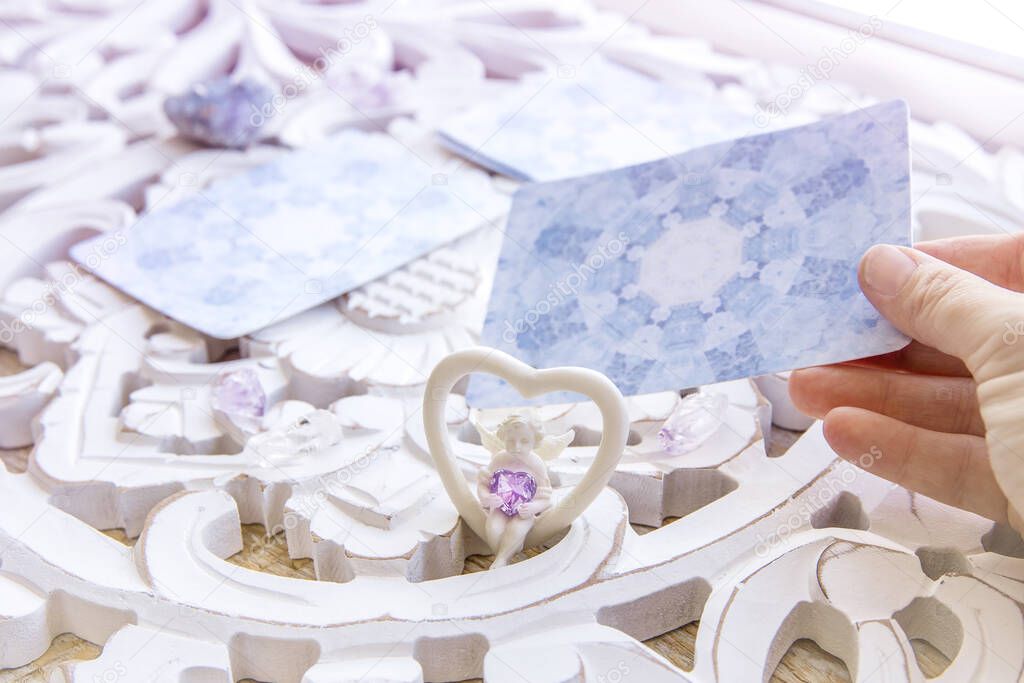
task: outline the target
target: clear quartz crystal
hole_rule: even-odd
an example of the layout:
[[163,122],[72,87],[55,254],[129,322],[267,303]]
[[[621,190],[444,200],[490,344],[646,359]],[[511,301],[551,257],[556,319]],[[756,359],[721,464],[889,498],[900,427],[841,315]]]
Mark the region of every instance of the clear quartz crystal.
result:
[[663,425],[658,434],[659,441],[664,451],[672,455],[681,455],[695,450],[710,438],[721,426],[729,403],[727,395],[700,391],[683,398]]
[[247,447],[256,453],[261,459],[271,462],[278,462],[298,457],[312,455],[341,441],[342,435],[341,425],[333,413],[326,410],[316,410],[303,416],[284,428],[271,430],[257,435],[249,439]]

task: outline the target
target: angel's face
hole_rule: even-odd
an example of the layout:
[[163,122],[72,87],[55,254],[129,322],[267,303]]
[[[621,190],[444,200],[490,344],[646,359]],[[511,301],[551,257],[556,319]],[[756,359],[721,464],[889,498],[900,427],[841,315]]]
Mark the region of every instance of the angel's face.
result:
[[524,457],[531,451],[534,445],[534,434],[532,429],[528,426],[524,424],[513,424],[506,430],[504,443],[506,452],[517,457]]

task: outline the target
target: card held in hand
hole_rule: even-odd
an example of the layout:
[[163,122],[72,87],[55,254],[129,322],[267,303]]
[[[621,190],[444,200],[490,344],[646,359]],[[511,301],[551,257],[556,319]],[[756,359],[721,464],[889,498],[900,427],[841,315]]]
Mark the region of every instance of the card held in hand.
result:
[[[908,112],[904,102],[892,101],[804,126],[715,144],[656,161],[583,177],[525,186],[515,195],[483,334],[483,343],[506,351],[537,367],[579,365],[605,372],[627,395],[681,389],[719,381],[880,354],[903,347],[909,340],[882,318],[859,290],[857,270],[860,257],[874,243],[910,243]],[[470,403],[481,406],[516,405],[524,402],[515,390],[496,379],[480,375],[470,382]]]

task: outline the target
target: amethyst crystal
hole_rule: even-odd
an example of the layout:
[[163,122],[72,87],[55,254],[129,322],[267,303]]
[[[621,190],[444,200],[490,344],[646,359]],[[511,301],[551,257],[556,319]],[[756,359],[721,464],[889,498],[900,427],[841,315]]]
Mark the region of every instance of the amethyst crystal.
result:
[[728,397],[722,394],[698,392],[684,397],[675,408],[658,433],[659,442],[664,451],[672,455],[681,455],[694,450],[700,446],[718,430],[722,423],[729,404]]
[[212,385],[211,405],[216,414],[220,413],[231,423],[244,431],[252,432],[258,428],[259,420],[264,414],[266,406],[266,395],[255,370],[247,368],[224,372],[217,376]]
[[166,99],[163,107],[166,114],[181,135],[211,146],[242,148],[249,146],[258,138],[260,129],[272,113],[267,111],[273,97],[271,90],[257,81],[245,78],[238,80],[226,76],[194,85],[186,92]]
[[519,471],[511,471],[507,469],[499,469],[492,474],[489,489],[491,493],[497,494],[502,501],[500,509],[505,515],[511,517],[517,514],[521,505],[532,500],[536,493],[537,486],[534,478],[530,473]]

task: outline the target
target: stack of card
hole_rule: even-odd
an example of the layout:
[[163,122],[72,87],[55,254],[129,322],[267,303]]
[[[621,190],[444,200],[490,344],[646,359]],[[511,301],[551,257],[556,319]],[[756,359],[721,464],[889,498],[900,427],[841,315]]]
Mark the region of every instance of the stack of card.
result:
[[71,256],[95,269],[99,276],[157,310],[211,336],[228,339],[250,333],[361,286],[477,228],[507,211],[507,197],[495,191],[488,175],[468,169],[442,176],[395,140],[385,135],[346,131],[311,149],[283,154],[279,160],[218,182],[169,208],[148,214],[128,230],[126,244],[97,265],[89,261],[96,251],[91,240],[76,245]]
[[[906,105],[894,101],[794,129],[743,137],[754,130],[754,123],[694,92],[674,89],[598,58],[566,78],[544,75],[526,80],[514,94],[453,119],[441,132],[443,143],[487,167],[521,179],[556,180],[525,185],[515,194],[482,341],[538,367],[579,364],[605,373],[627,394],[662,391],[882,353],[901,347],[907,340],[880,317],[859,291],[855,268],[865,249],[878,242],[909,244],[909,154]],[[443,176],[392,138],[349,130],[312,149],[285,153],[275,162],[215,183],[167,209],[148,214],[129,230],[126,244],[97,264],[91,242],[78,244],[71,253],[105,279],[154,308],[215,338],[245,335],[361,286],[505,214],[508,202],[485,173],[468,167]],[[477,405],[519,405],[523,398],[496,378],[473,380],[470,399]]]
[[594,55],[583,66],[524,79],[522,84],[504,98],[476,107],[446,123],[440,130],[442,144],[481,165],[511,177],[524,180],[551,180],[581,175],[661,158],[701,145],[758,132],[752,116],[744,116],[716,101],[707,91],[695,86],[675,88]]

